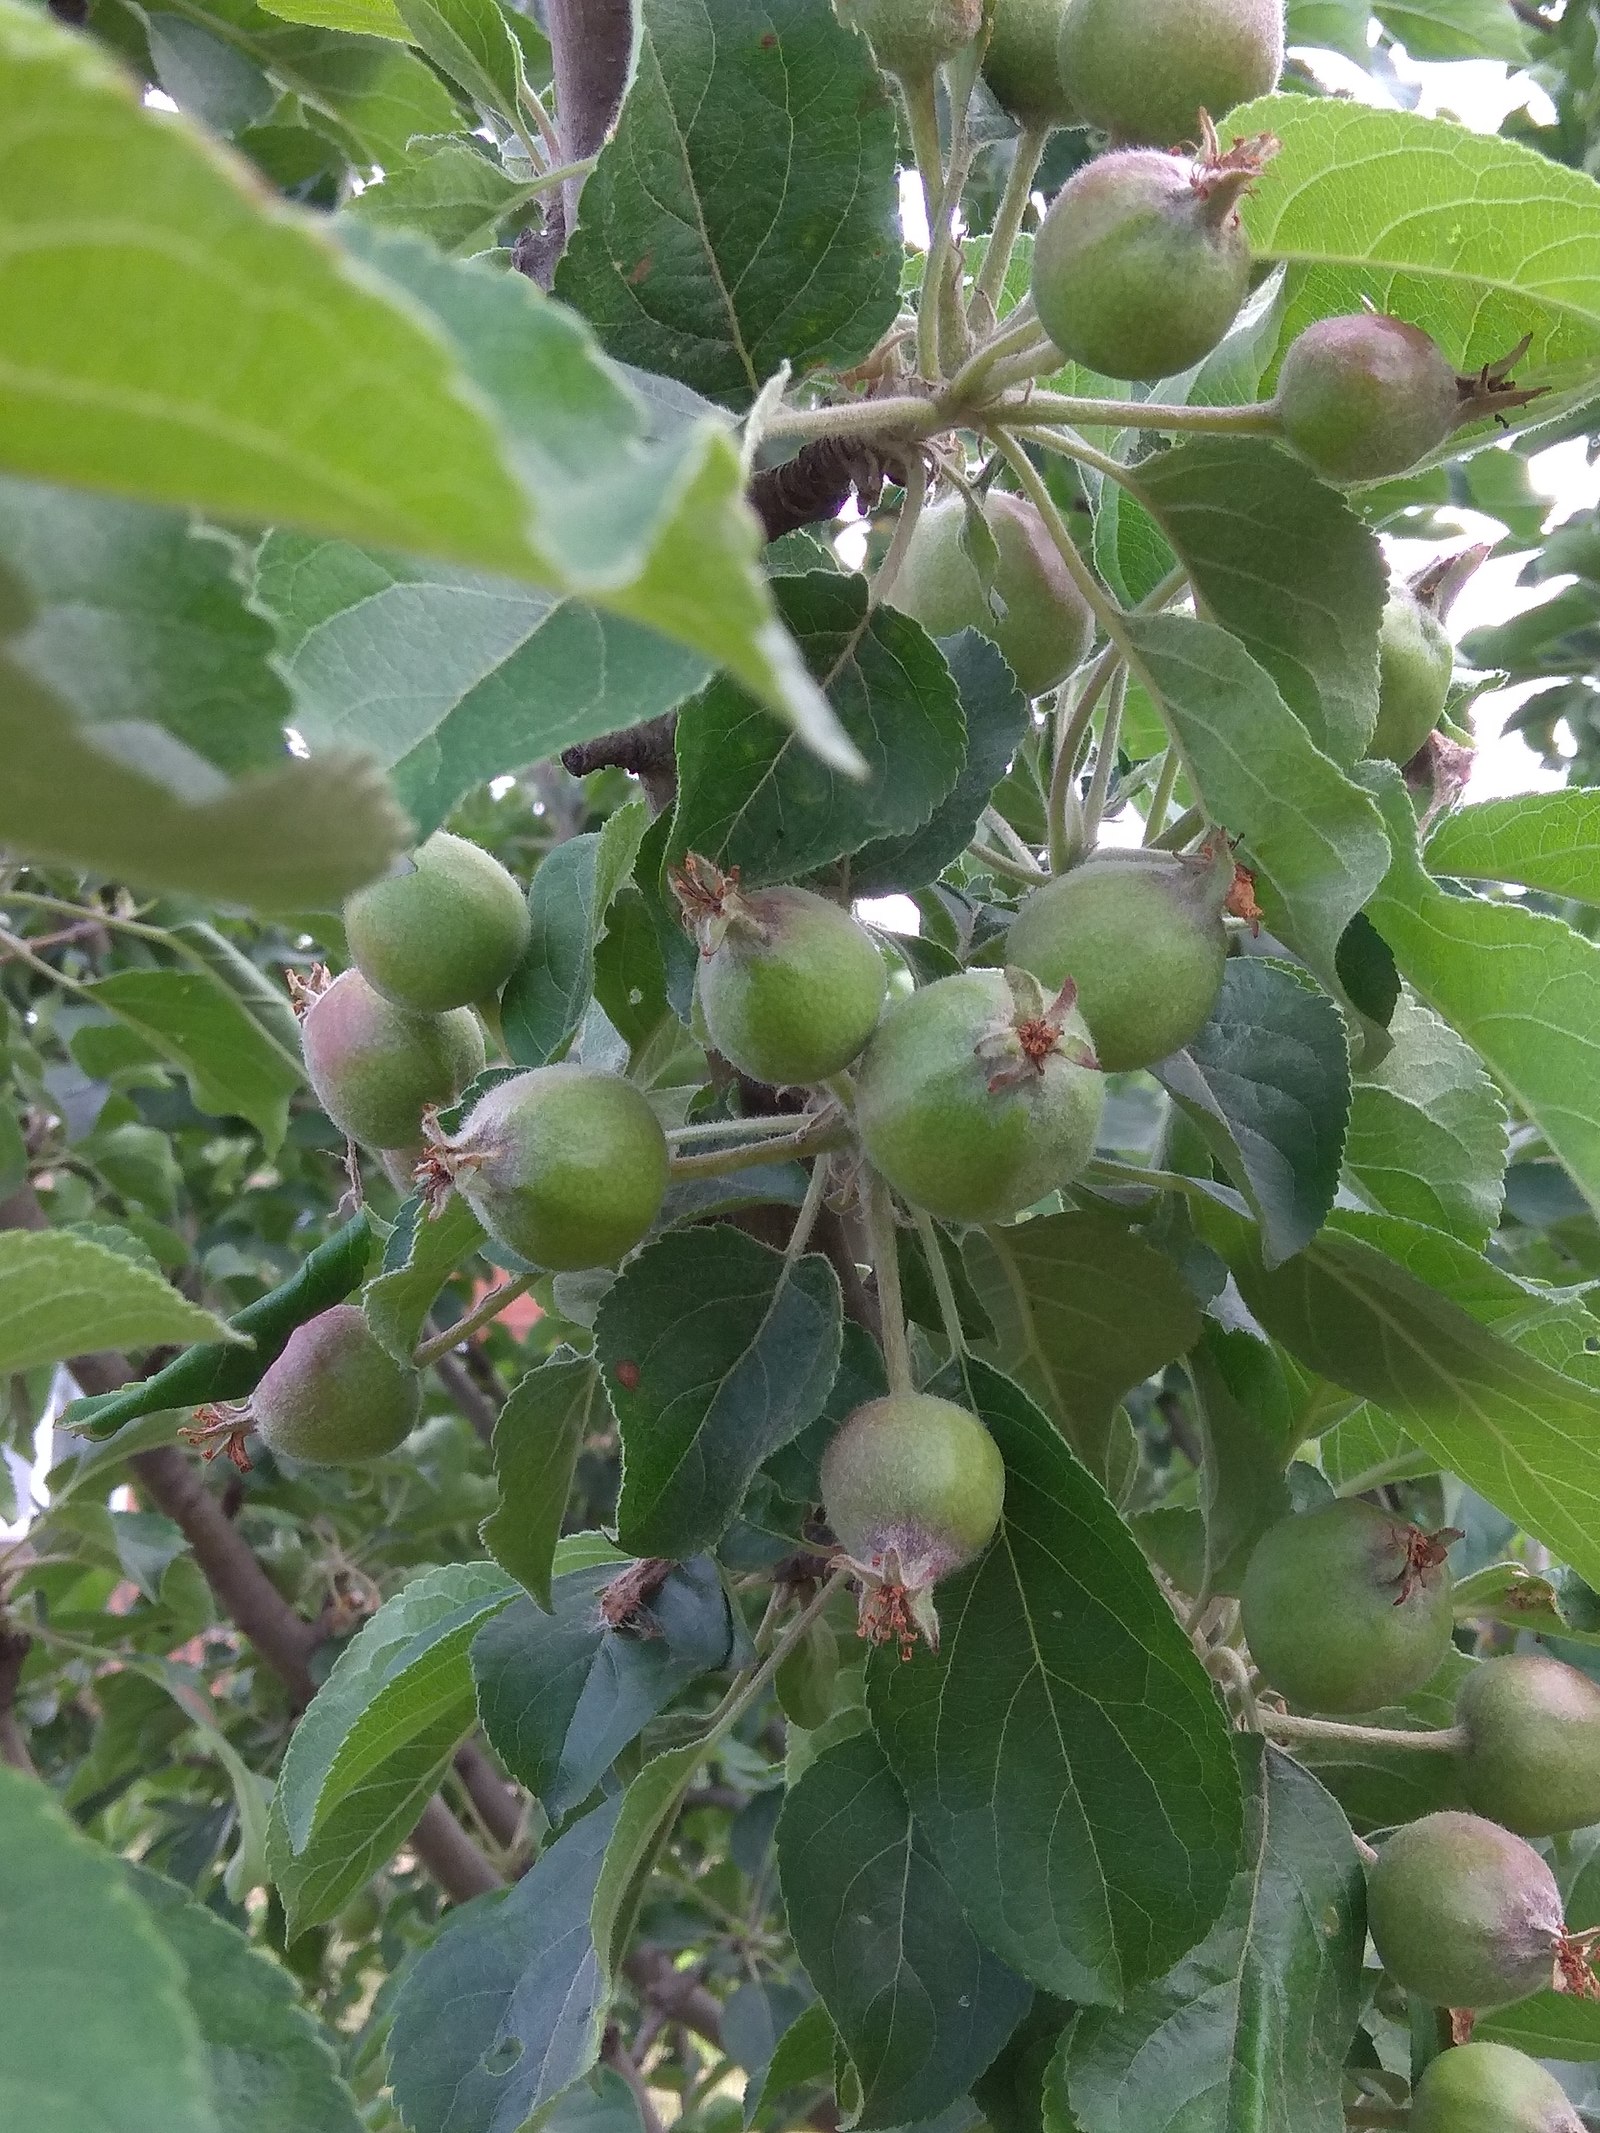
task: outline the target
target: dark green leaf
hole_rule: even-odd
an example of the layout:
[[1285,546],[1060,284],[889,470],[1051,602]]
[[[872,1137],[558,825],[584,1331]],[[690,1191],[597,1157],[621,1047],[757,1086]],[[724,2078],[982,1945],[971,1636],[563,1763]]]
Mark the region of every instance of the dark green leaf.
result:
[[502,1567],[519,1580],[546,1611],[552,1607],[551,1572],[578,1453],[605,1410],[596,1363],[562,1349],[527,1373],[508,1395],[496,1422],[493,1449],[499,1492],[498,1507],[483,1526],[483,1541]]
[[305,1071],[297,1050],[291,1054],[213,974],[194,970],[127,970],[91,982],[84,989],[88,997],[136,1032],[186,1074],[197,1107],[217,1117],[241,1117],[257,1128],[269,1153],[276,1153],[286,1128],[290,1098],[304,1085]]
[[1206,1536],[1204,1581],[1206,1592],[1236,1595],[1251,1553],[1263,1533],[1294,1509],[1284,1472],[1299,1443],[1298,1417],[1273,1349],[1243,1331],[1228,1332],[1209,1320],[1187,1363],[1196,1396],[1204,1455],[1200,1484]]
[[142,1415],[246,1397],[276,1358],[297,1326],[347,1297],[361,1281],[373,1241],[369,1218],[363,1210],[312,1251],[289,1279],[233,1316],[228,1325],[243,1341],[209,1342],[188,1348],[155,1375],[116,1392],[74,1400],[63,1417],[66,1426],[100,1439]]
[[813,1253],[794,1263],[725,1224],[663,1235],[643,1250],[606,1293],[596,1322],[595,1349],[621,1429],[625,1470],[617,1517],[619,1539],[637,1553],[674,1556],[715,1543],[730,1524],[750,1480],[765,1458],[798,1435],[823,1408],[840,1354],[841,1303],[837,1278],[827,1260]]
[[611,1630],[600,1613],[599,1596],[626,1566],[611,1562],[556,1577],[552,1590],[552,1612],[545,1614],[521,1599],[479,1632],[470,1650],[481,1722],[508,1769],[539,1798],[550,1818],[558,1821],[586,1800],[620,1753],[679,1691],[704,1672],[727,1664],[732,1649],[733,1625],[718,1571],[708,1557],[678,1565],[644,1603],[639,1627]]
[[433,1303],[457,1266],[487,1245],[486,1235],[464,1198],[452,1193],[436,1217],[429,1217],[420,1196],[413,1194],[403,1201],[385,1244],[381,1268],[363,1291],[362,1303],[376,1338],[397,1361],[408,1361],[417,1345]]
[[976,1933],[1023,1974],[1064,1997],[1111,2005],[1174,1962],[1208,1932],[1223,1907],[1237,1863],[1241,1828],[1240,1786],[1222,1708],[1126,1526],[1041,1413],[1006,1378],[979,1362],[968,1364],[969,1393],[1007,1460],[1003,1531],[977,1566],[941,1587],[942,1647],[905,1665],[884,1654],[868,1670],[873,1725],[932,1850]]
[[363,2122],[339,2073],[332,2046],[319,2021],[302,2005],[291,1977],[267,1954],[173,1882],[140,1866],[128,1865],[130,1883],[165,1941],[183,1965],[189,2006],[199,2026],[219,2133],[360,2133]]
[[772,581],[778,604],[814,675],[825,681],[842,726],[868,763],[867,780],[854,783],[812,755],[726,676],[680,713],[677,736],[680,793],[670,848],[674,859],[691,850],[740,869],[749,883],[781,881],[812,871],[880,838],[920,830],[957,784],[967,744],[965,719],[952,674],[938,648],[917,623],[888,606],[869,614],[863,576],[813,572]]
[[1349,1049],[1342,1017],[1331,999],[1289,966],[1254,957],[1234,957],[1227,964],[1221,992],[1209,1022],[1186,1050],[1161,1063],[1157,1076],[1194,1119],[1208,1143],[1249,1197],[1261,1223],[1266,1257],[1271,1265],[1293,1256],[1314,1236],[1334,1202],[1351,1103]]
[[480,1898],[455,1915],[409,1973],[394,2001],[388,2064],[396,2100],[408,2124],[431,2133],[518,2133],[533,2113],[552,2101],[594,2063],[599,2047],[606,1991],[589,1926],[595,1886],[620,1803],[610,1802],[591,1813],[552,1845],[508,1893]]
[[1082,2015],[1049,2078],[1062,2081],[1083,2133],[1344,2133],[1343,2070],[1363,2004],[1364,1875],[1344,1815],[1318,1782],[1287,1757],[1257,1740],[1241,1740],[1238,1746],[1247,1781],[1245,1856],[1224,1912],[1207,1939],[1166,1977],[1138,1990],[1120,2013],[1091,2008]]
[[1001,655],[991,641],[970,629],[940,643],[960,697],[967,728],[967,759],[949,796],[937,805],[925,826],[906,835],[869,843],[852,858],[850,880],[853,894],[860,896],[908,891],[931,882],[965,850],[996,785],[1005,777],[1030,722],[1030,707]]
[[735,406],[745,406],[781,365],[846,367],[867,354],[896,315],[900,266],[894,113],[864,45],[836,20],[829,0],[645,0],[639,64],[619,121],[583,193],[579,226],[558,271],[557,292],[595,323],[609,351]]
[[533,929],[527,951],[507,982],[500,1005],[503,1030],[509,1056],[520,1065],[537,1067],[565,1054],[587,1011],[593,988],[595,943],[612,899],[632,871],[649,818],[648,804],[638,799],[613,812],[600,831],[569,838],[556,845],[536,870],[527,896]]
[[863,1732],[821,1754],[788,1792],[778,1827],[778,1861],[787,1915],[797,1950],[847,2048],[862,2091],[858,2125],[869,2128],[912,2126],[956,2102],[996,2056],[1032,1999],[1029,1986],[976,1939],[953,1891],[912,1822],[906,1800],[872,1735]]
[[1600,792],[1572,789],[1556,792],[1524,793],[1446,812],[1426,841],[1425,860],[1431,873],[1473,880],[1516,882],[1553,896],[1593,902],[1600,896]]

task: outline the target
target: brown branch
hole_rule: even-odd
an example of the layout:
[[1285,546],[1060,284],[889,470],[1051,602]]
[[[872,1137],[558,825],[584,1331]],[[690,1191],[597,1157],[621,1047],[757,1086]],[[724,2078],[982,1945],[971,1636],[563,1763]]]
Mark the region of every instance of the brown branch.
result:
[[432,1879],[452,1902],[461,1903],[503,1887],[505,1880],[436,1794],[428,1803],[408,1840],[409,1846]]
[[[499,1412],[498,1404],[480,1387],[464,1358],[448,1353],[435,1359],[432,1367],[436,1376],[453,1404],[485,1444],[491,1443]],[[430,1324],[425,1333],[430,1337],[436,1329]]]
[[562,767],[577,778],[601,768],[618,767],[641,778],[655,814],[670,806],[676,794],[675,713],[666,713],[656,718],[570,747],[561,754]]
[[663,2133],[662,2122],[639,2066],[623,2041],[620,2032],[613,2023],[606,2028],[600,2055],[602,2062],[613,2068],[622,2078],[631,2092],[644,2133]]
[[31,1640],[22,1632],[0,1622],[0,1762],[26,1775],[37,1776],[28,1744],[15,1712],[15,1703],[24,1664],[31,1647]]
[[769,542],[787,533],[836,518],[855,492],[865,512],[876,509],[886,477],[903,485],[902,446],[879,446],[859,437],[822,437],[807,444],[782,464],[755,472],[747,497],[760,519]]
[[456,1773],[494,1843],[504,1852],[509,1852],[517,1842],[522,1830],[521,1802],[518,1791],[501,1776],[483,1749],[473,1740],[468,1740],[457,1751],[453,1760]]
[[[551,45],[556,102],[556,121],[566,162],[577,162],[598,153],[605,141],[624,97],[633,39],[632,0],[547,0],[546,25]],[[576,227],[578,201],[583,181],[581,177],[567,181],[563,193],[566,230]]]
[[637,1948],[624,1959],[623,1970],[646,2003],[667,2021],[683,2024],[719,2051],[723,2048],[720,2004],[692,1972],[679,1972],[666,1950],[647,1945]]

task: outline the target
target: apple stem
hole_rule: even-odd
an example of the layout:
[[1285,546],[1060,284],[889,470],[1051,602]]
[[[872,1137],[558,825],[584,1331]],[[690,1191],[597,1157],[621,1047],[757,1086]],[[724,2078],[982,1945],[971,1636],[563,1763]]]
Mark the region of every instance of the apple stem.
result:
[[997,210],[985,259],[977,280],[971,311],[977,315],[985,304],[991,313],[997,312],[1015,244],[1031,196],[1033,184],[1051,128],[1047,125],[1026,127],[1017,139],[1012,166]]
[[895,1396],[916,1391],[903,1306],[893,1209],[888,1186],[875,1172],[868,1172],[864,1200],[868,1247],[875,1273],[882,1329],[882,1344],[890,1391]]
[[1469,1747],[1469,1735],[1464,1727],[1414,1730],[1372,1727],[1263,1711],[1261,1717],[1262,1731],[1290,1742],[1339,1742],[1367,1747],[1390,1747],[1460,1754]]

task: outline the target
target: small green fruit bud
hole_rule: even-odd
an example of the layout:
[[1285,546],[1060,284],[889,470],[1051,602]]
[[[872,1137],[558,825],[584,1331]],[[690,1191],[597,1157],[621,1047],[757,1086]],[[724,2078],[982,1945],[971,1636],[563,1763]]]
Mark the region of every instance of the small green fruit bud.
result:
[[1548,1866],[1523,1840],[1490,1822],[1469,1814],[1439,1811],[1401,1828],[1386,1841],[1368,1875],[1368,1926],[1379,1957],[1399,1985],[1440,2007],[1480,2011],[1508,2005],[1553,1985],[1567,1940],[1559,1891]]
[[1583,2123],[1557,2080],[1544,2067],[1511,2047],[1489,2042],[1473,2042],[1443,2051],[1424,2071],[1413,2092],[1408,2133],[1584,2133]]
[[907,80],[922,79],[973,42],[982,24],[983,0],[834,0],[839,17],[867,37],[877,62],[885,71]]
[[1524,1836],[1549,1836],[1600,1823],[1600,1686],[1574,1668],[1548,1656],[1530,1653],[1499,1656],[1482,1661],[1463,1681],[1455,1716],[1470,1742],[1460,1761],[1465,1798],[1474,1809]]
[[415,1428],[420,1409],[420,1379],[416,1371],[395,1361],[378,1342],[359,1307],[342,1303],[299,1326],[259,1383],[249,1402],[250,1420],[265,1444],[276,1454],[311,1464],[332,1465],[362,1462],[394,1450]]
[[491,998],[501,990],[528,944],[531,927],[526,899],[513,877],[489,854],[467,840],[437,831],[401,868],[360,890],[345,905],[344,920],[351,956],[370,985],[401,1006],[418,1013],[439,1013]]
[[1000,105],[1024,126],[1037,129],[1070,124],[1076,115],[1060,66],[1060,38],[1071,0],[995,0],[981,71],[988,86]]
[[1079,112],[1123,142],[1169,147],[1199,138],[1201,111],[1217,115],[1275,88],[1284,59],[1284,0],[1072,0],[1062,26],[1060,45],[1061,76]]
[[485,1066],[482,1028],[469,1009],[441,1015],[418,1015],[399,1008],[372,988],[357,970],[345,971],[308,1004],[301,1027],[302,1048],[312,1089],[331,1121],[348,1137],[380,1150],[404,1149],[418,1142],[424,1106],[448,1106]]

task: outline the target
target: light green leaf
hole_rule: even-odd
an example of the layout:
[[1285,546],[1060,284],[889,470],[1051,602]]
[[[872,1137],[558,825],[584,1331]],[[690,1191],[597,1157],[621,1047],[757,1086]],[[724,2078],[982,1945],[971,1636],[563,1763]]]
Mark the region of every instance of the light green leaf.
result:
[[[715,416],[683,424],[649,448],[641,402],[597,356],[585,328],[523,279],[440,259],[420,246],[349,225],[349,246],[393,284],[386,289],[331,248],[325,223],[265,201],[257,179],[169,117],[144,110],[133,87],[92,44],[8,0],[0,17],[0,123],[13,145],[0,163],[0,216],[17,234],[0,270],[0,426],[7,465],[23,473],[206,508],[233,521],[286,524],[433,555],[600,600],[722,662],[772,708],[806,726],[839,763],[855,763],[772,613],[736,443]],[[95,236],[110,217],[123,233],[113,247]]]
[[1381,1210],[1428,1223],[1483,1249],[1499,1220],[1508,1150],[1504,1102],[1473,1050],[1440,1019],[1407,995],[1402,997],[1389,1026],[1392,1048],[1381,1062],[1357,1079],[1345,1156],[1346,1173],[1362,1197]]
[[1502,1086],[1536,1124],[1591,1204],[1600,1206],[1600,948],[1555,918],[1508,903],[1448,895],[1418,862],[1411,801],[1397,773],[1367,770],[1379,794],[1393,841],[1393,863],[1367,914],[1393,952],[1402,974],[1420,998],[1467,1040]]
[[1550,895],[1600,903],[1600,790],[1574,788],[1556,792],[1522,794],[1454,809],[1443,816],[1427,841],[1423,858],[1430,873],[1462,879],[1518,883]]
[[979,1350],[1024,1387],[1103,1485],[1117,1489],[1126,1466],[1126,1429],[1117,1429],[1118,1405],[1128,1391],[1186,1352],[1200,1334],[1200,1314],[1175,1265],[1115,1216],[1096,1210],[1081,1210],[970,1234],[965,1247],[966,1266],[998,1337]]
[[710,1751],[710,1743],[697,1740],[657,1755],[640,1770],[627,1786],[595,1889],[591,1920],[594,1944],[605,1979],[616,1979],[646,1885],[674,1824],[685,1792]]
[[593,1359],[561,1350],[524,1375],[508,1396],[496,1421],[493,1450],[499,1493],[498,1507],[483,1526],[483,1541],[498,1562],[527,1589],[548,1613],[552,1606],[551,1583],[555,1551],[572,1486],[573,1470],[584,1439],[607,1414],[598,1371]]
[[1193,788],[1212,819],[1243,843],[1242,856],[1257,873],[1260,897],[1273,931],[1294,947],[1331,991],[1339,992],[1335,963],[1339,937],[1383,877],[1389,847],[1373,802],[1313,742],[1270,678],[1232,636],[1214,626],[1177,615],[1128,617],[1133,666],[1164,710]]
[[600,830],[563,840],[545,857],[534,874],[527,896],[533,927],[527,950],[507,981],[501,1000],[502,1027],[509,1057],[519,1065],[538,1066],[564,1056],[583,1021],[593,992],[596,943],[613,899],[630,874],[650,819],[648,804],[641,798],[613,811]]
[[1513,12],[1499,0],[1379,0],[1374,10],[1382,25],[1404,44],[1412,59],[1427,61],[1482,58],[1522,65],[1529,59],[1529,43]]
[[296,1728],[278,1780],[269,1839],[270,1863],[294,1932],[324,1920],[386,1860],[417,1819],[454,1747],[474,1723],[476,1704],[467,1651],[476,1628],[518,1596],[520,1589],[496,1564],[455,1563],[416,1577],[380,1609],[349,1644]]
[[1166,1977],[1142,1988],[1118,2011],[1089,2009],[1080,2018],[1046,2078],[1049,2088],[1064,2083],[1076,2124],[1088,2133],[1345,2133],[1342,2075],[1364,2000],[1365,1881],[1345,1817],[1316,1779],[1279,1751],[1247,1737],[1237,1744],[1247,1783],[1245,1856],[1226,1908],[1211,1934]]
[[277,1043],[236,997],[211,974],[193,970],[123,970],[84,986],[84,992],[183,1070],[199,1108],[217,1117],[242,1117],[257,1127],[270,1154],[280,1145],[287,1123],[289,1100],[305,1083],[303,1063]]
[[1515,142],[1436,119],[1335,98],[1277,95],[1240,107],[1229,115],[1229,132],[1273,132],[1281,147],[1241,209],[1256,255],[1290,266],[1282,345],[1317,316],[1357,310],[1363,297],[1429,331],[1464,373],[1502,357],[1531,331],[1534,343],[1517,381],[1554,387],[1556,396],[1513,415],[1512,421],[1543,421],[1588,388],[1600,367],[1600,185]]
[[1364,67],[1369,59],[1368,28],[1370,13],[1367,0],[1289,0],[1287,15],[1287,39],[1290,44],[1320,46],[1341,53]]
[[412,142],[405,161],[385,169],[382,181],[369,184],[347,209],[357,219],[377,226],[414,230],[446,253],[465,256],[491,248],[502,223],[537,198],[540,188],[518,181],[475,137],[456,135]]
[[1377,539],[1340,496],[1281,448],[1265,439],[1194,438],[1137,467],[1136,494],[1153,513],[1191,575],[1202,613],[1231,632],[1266,671],[1320,748],[1343,765],[1361,758],[1370,740],[1378,710],[1378,634],[1388,575]]
[[822,364],[844,367],[866,355],[895,317],[901,254],[895,191],[895,115],[863,41],[837,21],[828,0],[644,0],[639,64],[617,125],[582,193],[579,225],[558,270],[557,291],[594,322],[612,353],[680,379],[728,405],[745,406],[785,361],[802,371]]
[[473,1212],[461,1195],[452,1193],[436,1217],[428,1216],[419,1197],[409,1196],[402,1204],[385,1244],[381,1269],[366,1285],[361,1300],[374,1334],[384,1348],[399,1361],[409,1361],[432,1304],[455,1268],[486,1245],[486,1235]]
[[0,2123],[39,2133],[233,2133],[213,2109],[200,2031],[186,1998],[183,1966],[128,1886],[121,1860],[80,1836],[40,1781],[0,1765],[0,2003],[5,2006],[6,2046],[0,2061]]
[[224,1322],[198,1306],[139,1263],[86,1237],[63,1231],[0,1231],[0,1374],[27,1370],[89,1351],[110,1348],[141,1349],[160,1344],[234,1339]]
[[410,42],[410,33],[391,0],[272,0],[272,5],[262,0],[267,12],[288,21],[329,30],[388,38],[401,42]]
[[188,2002],[200,2029],[219,2133],[360,2133],[363,2122],[339,2073],[333,2048],[321,2025],[302,2004],[293,1980],[276,1961],[177,1884],[143,1867],[127,1866],[129,1882],[163,1940],[183,1966]]
[[483,110],[494,112],[512,126],[523,123],[519,94],[520,64],[519,47],[496,0],[396,0],[398,11],[413,42]]

